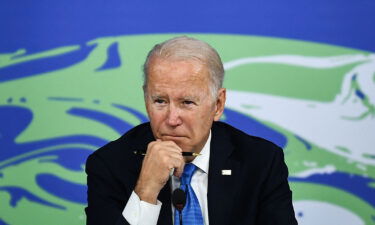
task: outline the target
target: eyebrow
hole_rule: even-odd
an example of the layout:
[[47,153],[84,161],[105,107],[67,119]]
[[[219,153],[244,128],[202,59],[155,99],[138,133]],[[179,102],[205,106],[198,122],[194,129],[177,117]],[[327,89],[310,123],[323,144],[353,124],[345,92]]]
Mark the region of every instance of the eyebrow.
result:
[[183,100],[182,101],[188,100],[191,101],[195,101],[195,102],[199,100],[199,97],[187,96],[183,97],[177,99],[179,100]]
[[164,98],[163,96],[159,95],[153,95],[149,97],[153,99]]
[[[187,101],[185,100],[194,101],[199,101],[200,98],[198,97],[189,96],[185,96],[183,97],[179,97],[178,100],[181,101]],[[156,100],[154,99],[166,98],[166,96],[160,95],[154,95],[150,96],[152,98],[150,99]]]

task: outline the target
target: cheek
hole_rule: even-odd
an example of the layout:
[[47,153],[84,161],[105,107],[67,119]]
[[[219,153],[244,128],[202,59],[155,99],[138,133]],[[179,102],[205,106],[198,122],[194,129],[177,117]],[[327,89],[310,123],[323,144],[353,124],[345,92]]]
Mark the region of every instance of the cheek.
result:
[[154,113],[150,112],[149,115],[150,122],[153,133],[156,139],[157,138],[161,138],[160,134],[162,129],[163,129],[163,124],[162,119],[158,113]]
[[215,113],[214,108],[215,110],[214,106],[210,107],[212,106],[208,106],[204,108],[198,113],[199,117],[202,121],[202,123],[207,124],[207,123],[211,123],[212,119],[213,120]]
[[163,119],[163,114],[162,112],[152,108],[153,107],[150,107],[147,109],[147,113],[149,118],[151,122],[151,123],[155,125],[160,123]]
[[162,122],[163,118],[163,114],[159,112],[158,112],[153,111],[149,112],[149,117],[150,121],[154,124],[160,124]]
[[210,129],[213,119],[214,113],[209,113],[211,109],[212,108],[207,108],[206,111],[203,111],[199,113],[194,114],[190,121],[192,121],[192,123],[190,123],[191,128],[197,133],[207,132],[205,131],[209,129]]

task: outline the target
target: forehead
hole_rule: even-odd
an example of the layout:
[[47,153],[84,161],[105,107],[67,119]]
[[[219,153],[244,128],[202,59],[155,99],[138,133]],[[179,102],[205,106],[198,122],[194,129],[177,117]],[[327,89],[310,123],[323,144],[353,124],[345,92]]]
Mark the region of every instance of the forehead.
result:
[[167,59],[159,57],[154,57],[150,62],[148,71],[148,81],[152,81],[153,83],[166,82],[164,81],[173,82],[190,82],[194,81],[199,82],[209,82],[209,73],[206,65],[199,60],[189,59],[182,60],[180,59]]

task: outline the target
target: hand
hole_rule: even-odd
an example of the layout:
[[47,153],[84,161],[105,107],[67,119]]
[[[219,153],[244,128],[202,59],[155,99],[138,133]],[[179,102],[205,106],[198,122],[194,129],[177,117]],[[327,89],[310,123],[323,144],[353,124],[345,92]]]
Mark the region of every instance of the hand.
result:
[[185,163],[184,159],[182,155],[182,150],[175,142],[171,141],[164,141],[158,140],[153,142],[149,143],[146,155],[143,161],[141,171],[135,188],[135,192],[143,202],[144,201],[154,204],[158,203],[157,202],[157,197],[160,191],[168,181],[171,169],[174,169],[174,176],[181,177]]

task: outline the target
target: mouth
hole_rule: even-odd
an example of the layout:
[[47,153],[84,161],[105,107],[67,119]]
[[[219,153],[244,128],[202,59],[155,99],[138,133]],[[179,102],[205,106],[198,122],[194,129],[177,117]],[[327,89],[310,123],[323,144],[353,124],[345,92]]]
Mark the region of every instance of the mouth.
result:
[[177,140],[182,139],[187,137],[182,135],[167,134],[163,134],[161,135],[163,140]]

